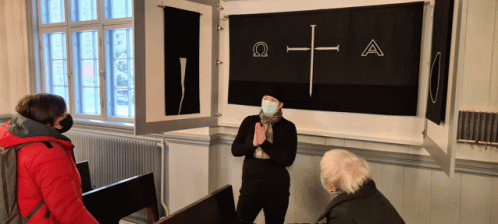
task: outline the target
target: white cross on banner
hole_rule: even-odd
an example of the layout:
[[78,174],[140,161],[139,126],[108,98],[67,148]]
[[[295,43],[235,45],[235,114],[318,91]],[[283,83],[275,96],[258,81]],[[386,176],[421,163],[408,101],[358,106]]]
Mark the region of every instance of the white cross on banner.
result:
[[315,47],[315,29],[316,25],[311,25],[312,30],[311,47],[309,48],[292,48],[287,46],[287,52],[292,51],[306,51],[310,50],[311,51],[310,76],[310,88],[309,93],[310,97],[312,96],[313,78],[314,57],[315,54],[314,53],[315,50],[336,50],[338,53],[339,49],[339,45],[338,45],[334,47]]

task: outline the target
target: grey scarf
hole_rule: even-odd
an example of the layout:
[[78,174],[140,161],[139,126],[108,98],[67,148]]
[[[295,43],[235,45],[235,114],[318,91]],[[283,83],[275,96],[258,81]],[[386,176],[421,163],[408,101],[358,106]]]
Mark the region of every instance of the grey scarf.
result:
[[[273,143],[273,131],[272,126],[274,123],[279,121],[282,117],[282,112],[280,108],[274,115],[269,117],[264,114],[262,110],[261,110],[259,114],[261,121],[262,124],[265,129],[265,131],[266,139],[271,143]],[[255,158],[264,159],[270,159],[269,155],[266,154],[260,146],[259,145],[255,151],[254,156]]]

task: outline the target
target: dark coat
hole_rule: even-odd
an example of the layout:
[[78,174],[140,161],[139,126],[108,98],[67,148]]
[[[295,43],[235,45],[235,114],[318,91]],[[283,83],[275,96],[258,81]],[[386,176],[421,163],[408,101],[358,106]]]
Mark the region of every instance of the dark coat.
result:
[[232,154],[237,157],[241,156],[245,156],[243,168],[242,180],[253,179],[270,179],[274,182],[280,182],[280,184],[289,185],[290,178],[286,167],[291,166],[296,158],[297,146],[297,133],[295,125],[291,122],[282,117],[280,120],[272,125],[273,133],[273,144],[266,140],[260,145],[264,152],[268,154],[271,159],[258,159],[253,156],[257,147],[253,146],[253,142],[255,129],[255,124],[262,121],[259,115],[253,115],[245,118],[241,124],[232,145]]
[[322,216],[317,220],[319,221],[326,217],[327,219],[327,224],[348,223],[375,224],[403,224],[405,223],[396,210],[388,200],[381,192],[377,190],[376,186],[373,180],[370,180],[362,186],[358,191],[352,194],[342,193],[335,197],[330,203]]

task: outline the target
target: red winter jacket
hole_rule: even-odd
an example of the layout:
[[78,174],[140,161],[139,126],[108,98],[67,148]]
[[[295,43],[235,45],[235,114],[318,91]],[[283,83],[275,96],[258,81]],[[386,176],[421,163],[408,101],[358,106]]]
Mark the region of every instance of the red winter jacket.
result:
[[[0,128],[0,146],[5,147],[13,146],[30,142],[35,142],[21,148],[17,153],[18,180],[17,193],[17,199],[21,215],[26,217],[43,199],[45,203],[42,206],[32,217],[28,223],[39,224],[78,223],[87,224],[98,223],[83,205],[82,198],[81,179],[78,171],[76,167],[72,150],[74,146],[69,139],[48,126],[19,115],[17,115]],[[48,147],[43,141],[49,142]],[[49,214],[48,218],[44,217]]]

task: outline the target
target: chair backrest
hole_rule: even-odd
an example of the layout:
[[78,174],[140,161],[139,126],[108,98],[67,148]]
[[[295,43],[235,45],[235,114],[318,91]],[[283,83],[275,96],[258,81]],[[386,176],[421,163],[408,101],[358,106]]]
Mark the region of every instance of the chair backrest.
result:
[[149,173],[143,175],[135,176],[106,186],[89,191],[83,194],[83,202],[88,211],[93,215],[98,222],[103,224],[112,223],[118,224],[120,219],[146,208],[150,224],[158,220],[158,211],[156,194],[153,173]]
[[91,182],[89,166],[89,164],[87,160],[76,163],[76,166],[79,172],[81,178],[82,184],[82,192],[84,193],[89,191],[93,189]]
[[236,221],[236,216],[232,185],[227,185],[180,210],[166,217],[162,218],[154,224],[186,224],[184,223],[193,224],[232,224]]

